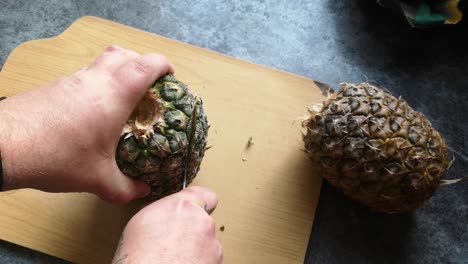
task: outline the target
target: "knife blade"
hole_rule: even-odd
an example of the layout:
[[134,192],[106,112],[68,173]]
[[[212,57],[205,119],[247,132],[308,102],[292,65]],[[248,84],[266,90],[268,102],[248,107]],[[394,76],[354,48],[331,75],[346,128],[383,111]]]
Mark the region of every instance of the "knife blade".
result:
[[198,116],[198,101],[199,103],[198,97],[195,97],[195,101],[192,113],[191,126],[189,137],[187,152],[185,153],[184,166],[183,180],[183,184],[182,188],[185,189],[187,186],[188,171],[188,167],[190,160],[192,150],[195,138],[196,127]]

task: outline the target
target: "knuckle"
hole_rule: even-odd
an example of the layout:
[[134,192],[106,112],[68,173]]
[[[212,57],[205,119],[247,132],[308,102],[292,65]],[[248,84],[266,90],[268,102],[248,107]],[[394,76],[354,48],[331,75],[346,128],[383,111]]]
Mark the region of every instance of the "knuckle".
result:
[[184,196],[171,196],[167,197],[172,199],[168,199],[170,203],[172,208],[177,208],[177,210],[181,210],[183,212],[188,213],[193,211],[194,206],[195,206],[191,200]]
[[121,50],[123,48],[121,48],[117,45],[114,44],[109,46],[104,50],[110,52]]
[[145,74],[150,74],[153,70],[151,66],[143,57],[138,57],[140,58],[137,58],[131,62],[135,71],[142,74],[147,75]]
[[190,186],[185,189],[185,190],[189,192],[197,192],[204,189],[203,187],[199,186]]
[[199,192],[198,188],[193,186],[190,186],[183,190],[183,192],[187,193],[188,195],[197,194],[195,193]]
[[77,86],[81,86],[83,84],[83,80],[81,76],[75,75],[73,75],[69,77],[70,81],[70,82]]
[[188,210],[193,209],[195,205],[194,204],[192,201],[186,198],[180,198],[178,202],[180,207],[184,210]]
[[203,217],[199,223],[198,226],[199,231],[204,234],[209,235],[214,234],[215,228],[215,224],[214,220],[210,217],[206,215],[206,217]]
[[205,196],[209,195],[212,196],[216,196],[216,194],[211,190],[207,188],[199,186],[191,186],[183,190],[189,194],[194,194],[200,196]]
[[74,74],[67,77],[59,79],[59,84],[60,82],[62,86],[63,85],[67,87],[76,88],[82,87],[82,86],[84,82],[83,77],[77,74]]
[[109,52],[105,52],[103,53],[102,53],[95,59],[94,64],[98,65],[103,63],[113,54]]
[[187,188],[181,191],[182,195],[185,199],[194,199],[200,197],[200,190],[196,188],[192,187],[187,187]]

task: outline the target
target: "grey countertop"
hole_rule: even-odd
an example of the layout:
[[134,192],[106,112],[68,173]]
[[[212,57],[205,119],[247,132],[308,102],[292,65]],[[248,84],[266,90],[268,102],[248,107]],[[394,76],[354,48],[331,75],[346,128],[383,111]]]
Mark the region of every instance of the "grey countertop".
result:
[[[361,82],[365,80],[388,89],[406,99],[415,109],[424,113],[446,138],[456,160],[447,177],[458,178],[466,175],[468,152],[468,102],[468,28],[465,22],[456,27],[427,30],[411,29],[394,13],[377,5],[374,0],[333,1],[329,0],[291,1],[284,0],[226,1],[203,0],[101,1],[42,0],[38,1],[16,0],[0,0],[0,66],[4,63],[9,53],[19,44],[27,40],[56,36],[80,16],[94,15],[267,66],[291,72],[335,85],[341,82]],[[468,180],[456,185],[441,187],[425,207],[407,215],[391,216],[374,213],[344,197],[340,192],[324,184],[305,263],[468,263]],[[65,263],[60,260],[5,242],[0,242],[0,263]]]

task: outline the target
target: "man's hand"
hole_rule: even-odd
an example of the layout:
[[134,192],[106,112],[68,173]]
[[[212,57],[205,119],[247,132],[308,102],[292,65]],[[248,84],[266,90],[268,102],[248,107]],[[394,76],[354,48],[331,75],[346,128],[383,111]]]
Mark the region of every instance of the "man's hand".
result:
[[113,263],[157,263],[164,264],[168,263],[175,264],[218,264],[223,262],[222,248],[215,236],[215,223],[209,215],[215,208],[217,204],[217,198],[215,193],[202,187],[190,187],[180,192],[166,197],[145,207],[130,220],[123,233],[114,257]]
[[150,86],[160,77],[167,73],[173,73],[173,68],[166,58],[157,54],[140,55],[132,51],[111,45],[92,64],[67,77],[59,79],[27,92],[9,98],[0,102],[0,147],[4,172],[4,190],[23,188],[33,188],[51,192],[91,192],[110,202],[127,202],[135,198],[145,196],[149,191],[149,187],[142,182],[133,180],[121,173],[115,161],[115,151],[123,127],[135,107]]

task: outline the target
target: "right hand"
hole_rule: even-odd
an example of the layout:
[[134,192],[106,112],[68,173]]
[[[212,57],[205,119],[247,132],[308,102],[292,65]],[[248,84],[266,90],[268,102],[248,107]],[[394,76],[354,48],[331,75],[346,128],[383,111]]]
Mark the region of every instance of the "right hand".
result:
[[222,247],[216,238],[215,225],[214,221],[209,214],[217,207],[217,196],[213,191],[200,187],[190,187],[177,193],[157,201],[145,207],[130,220],[125,229],[115,255],[113,263],[167,263],[180,264],[184,263],[197,264],[216,264],[223,263]]

